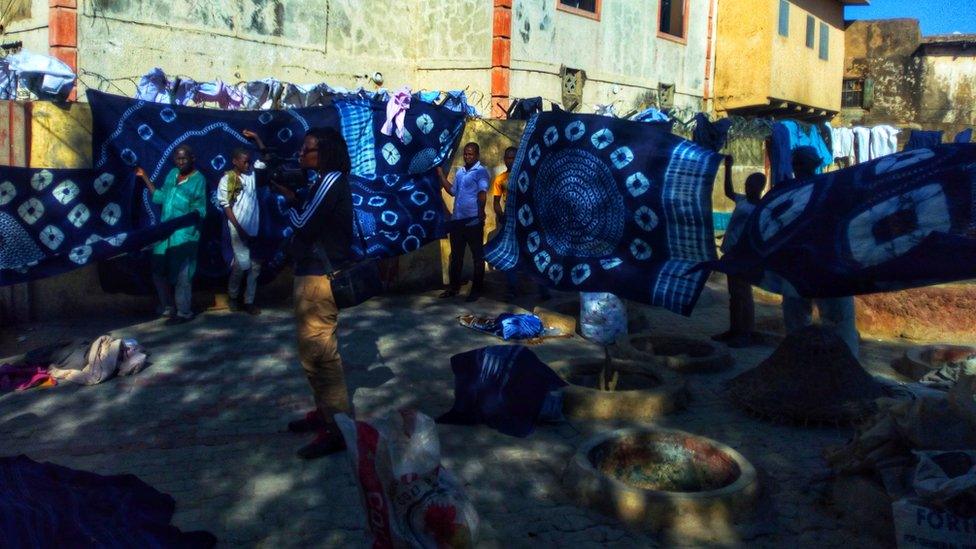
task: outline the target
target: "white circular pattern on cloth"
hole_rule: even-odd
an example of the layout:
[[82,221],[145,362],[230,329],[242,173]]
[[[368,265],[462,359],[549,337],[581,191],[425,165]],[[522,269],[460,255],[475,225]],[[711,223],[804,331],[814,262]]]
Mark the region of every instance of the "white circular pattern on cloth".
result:
[[598,150],[602,150],[614,142],[614,134],[606,127],[595,132],[591,137],[591,144]]
[[87,263],[92,253],[92,248],[88,245],[84,245],[73,248],[70,252],[69,255],[70,260],[77,264],[82,265]]
[[11,202],[17,195],[16,189],[11,181],[5,181],[0,184],[0,206],[5,205]]
[[586,130],[585,126],[582,121],[577,120],[567,125],[565,129],[565,134],[567,139],[572,142],[578,140],[585,134]]
[[122,212],[121,211],[121,207],[115,203],[108,203],[102,211],[101,218],[106,224],[113,226],[120,220]]
[[416,118],[416,124],[418,128],[424,134],[428,134],[432,131],[434,127],[434,123],[431,117],[427,114],[423,114]]
[[32,175],[31,186],[38,191],[42,191],[48,187],[53,181],[53,173],[47,170],[42,170]]
[[146,141],[150,140],[153,137],[154,133],[151,127],[146,124],[141,124],[137,129],[137,133],[142,140]]
[[635,259],[640,260],[646,260],[650,258],[653,253],[649,244],[640,238],[634,238],[630,245],[630,250]]
[[160,117],[165,123],[170,123],[178,117],[175,112],[172,108],[166,107],[160,111]]
[[636,172],[628,177],[625,182],[625,185],[629,193],[635,198],[645,193],[650,189],[651,183],[644,174],[640,172]]
[[87,222],[90,216],[89,208],[83,204],[77,204],[68,214],[68,220],[76,227],[80,228]]
[[57,249],[60,246],[64,239],[64,233],[56,226],[52,225],[48,225],[41,231],[40,236],[41,242],[53,251]]
[[127,166],[134,167],[138,162],[138,156],[133,150],[129,148],[125,148],[120,154],[121,159]]
[[382,151],[382,155],[385,160],[389,165],[393,165],[399,162],[401,156],[399,151],[395,145],[391,143],[388,143],[383,146]]
[[641,206],[634,212],[634,222],[642,229],[649,232],[653,230],[658,224],[658,217],[652,209],[646,206]]
[[102,195],[111,188],[115,181],[114,175],[110,173],[102,173],[93,181],[93,186],[97,194]]
[[550,126],[545,132],[543,136],[543,140],[546,146],[551,146],[558,140],[559,136],[559,132],[555,126]]
[[66,205],[73,201],[79,194],[80,190],[74,182],[70,180],[65,180],[57,185],[52,192],[53,195],[57,201],[64,205]]
[[45,209],[43,204],[32,196],[19,206],[18,213],[22,220],[28,224],[32,225],[37,222],[44,213]]

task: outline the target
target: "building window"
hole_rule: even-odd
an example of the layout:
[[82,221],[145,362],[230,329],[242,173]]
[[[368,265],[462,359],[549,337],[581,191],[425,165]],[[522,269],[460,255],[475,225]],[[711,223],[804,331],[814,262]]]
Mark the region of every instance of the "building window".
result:
[[599,20],[600,11],[602,0],[557,0],[557,9],[585,17]]
[[821,60],[829,60],[829,28],[827,24],[821,21],[820,26],[820,33],[819,56]]
[[842,108],[863,108],[864,102],[864,79],[843,79],[842,102]]
[[806,23],[806,47],[813,49],[815,44],[815,39],[816,25],[814,17],[808,15]]
[[790,5],[787,0],[780,0],[779,11],[779,34],[785,37],[789,37],[789,11]]
[[685,39],[685,11],[687,0],[661,0],[659,18],[659,33],[682,39]]

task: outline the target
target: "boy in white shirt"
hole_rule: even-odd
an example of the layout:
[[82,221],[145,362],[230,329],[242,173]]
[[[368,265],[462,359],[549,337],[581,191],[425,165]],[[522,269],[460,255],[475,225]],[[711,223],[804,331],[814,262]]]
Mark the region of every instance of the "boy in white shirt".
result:
[[[250,244],[257,235],[259,227],[259,209],[256,192],[255,174],[252,168],[250,154],[247,150],[238,148],[232,154],[233,169],[225,173],[218,184],[218,202],[226,214],[234,258],[232,263],[228,289],[231,311],[242,310],[252,315],[260,315],[260,310],[254,304],[257,281],[262,265],[251,257]],[[246,289],[243,293],[243,306],[241,302],[241,283],[245,272],[248,272]],[[264,165],[256,165],[260,169]]]

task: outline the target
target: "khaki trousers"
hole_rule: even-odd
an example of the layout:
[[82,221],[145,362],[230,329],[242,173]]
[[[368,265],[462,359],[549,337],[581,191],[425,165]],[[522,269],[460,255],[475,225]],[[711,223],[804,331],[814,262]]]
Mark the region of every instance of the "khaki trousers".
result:
[[316,406],[328,422],[332,424],[334,413],[351,413],[351,406],[338,347],[337,333],[338,310],[332,293],[331,282],[326,276],[295,276],[294,297],[299,359],[312,390]]

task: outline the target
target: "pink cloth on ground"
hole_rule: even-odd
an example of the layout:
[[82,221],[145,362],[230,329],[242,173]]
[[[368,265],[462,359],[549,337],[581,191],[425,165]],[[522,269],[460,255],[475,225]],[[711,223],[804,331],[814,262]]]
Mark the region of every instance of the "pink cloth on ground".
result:
[[0,366],[0,392],[21,391],[49,382],[53,385],[56,385],[56,381],[51,377],[46,368],[34,365],[18,364],[4,364]]

